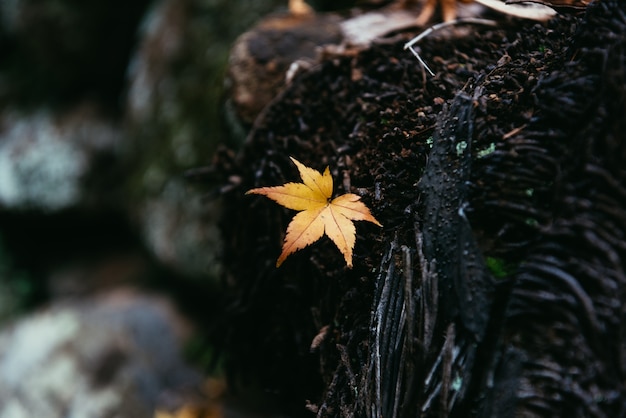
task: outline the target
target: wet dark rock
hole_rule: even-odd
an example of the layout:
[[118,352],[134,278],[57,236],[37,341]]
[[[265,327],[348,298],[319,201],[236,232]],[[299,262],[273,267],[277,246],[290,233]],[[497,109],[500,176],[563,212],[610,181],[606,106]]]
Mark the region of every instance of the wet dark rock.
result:
[[[261,113],[240,153],[224,152],[219,163],[232,181],[224,198],[225,280],[229,293],[222,327],[214,335],[229,354],[229,367],[234,376],[250,379],[280,395],[296,410],[294,396],[319,416],[455,416],[619,416],[624,414],[623,317],[626,249],[624,108],[624,37],[626,22],[623,1],[605,1],[592,4],[584,14],[562,15],[545,24],[503,21],[495,28],[477,27],[471,33],[453,30],[423,39],[419,44],[421,56],[437,73],[431,78],[402,46],[415,33],[404,33],[359,51],[333,55],[299,76]],[[248,188],[275,185],[297,180],[289,155],[318,170],[328,165],[335,180],[335,194],[357,191],[385,227],[381,230],[358,224],[353,269],[346,269],[340,254],[323,240],[292,255],[278,270],[273,266],[293,212],[243,195]],[[495,271],[494,260],[507,267]],[[315,358],[309,352],[313,339]]]

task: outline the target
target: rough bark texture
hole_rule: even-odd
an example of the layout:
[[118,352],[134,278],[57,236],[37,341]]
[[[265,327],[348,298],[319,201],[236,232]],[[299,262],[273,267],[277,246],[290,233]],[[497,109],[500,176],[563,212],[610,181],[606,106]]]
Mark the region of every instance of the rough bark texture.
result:
[[[501,28],[477,28],[471,36],[427,37],[420,45],[422,57],[436,69],[437,77],[428,78],[402,46],[411,35],[399,35],[359,52],[329,57],[316,68],[299,76],[258,118],[248,141],[239,155],[224,151],[217,164],[231,175],[223,228],[229,242],[225,253],[226,277],[231,294],[219,337],[232,358],[228,368],[235,375],[253,379],[281,396],[285,403],[302,412],[305,399],[316,416],[429,417],[579,416],[608,417],[625,415],[624,356],[626,195],[625,90],[626,5],[611,0],[592,4],[583,15],[558,17],[546,25],[502,22]],[[336,182],[336,193],[357,192],[384,225],[384,229],[359,223],[353,270],[345,268],[340,254],[324,240],[291,256],[279,270],[274,265],[291,212],[263,200],[242,195],[250,187],[275,185],[298,179],[288,160],[290,155],[319,170],[329,165]]]

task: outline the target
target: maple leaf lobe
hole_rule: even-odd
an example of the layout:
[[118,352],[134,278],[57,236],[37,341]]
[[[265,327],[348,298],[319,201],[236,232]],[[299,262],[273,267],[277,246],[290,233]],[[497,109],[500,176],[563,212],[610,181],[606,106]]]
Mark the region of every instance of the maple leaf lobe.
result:
[[286,208],[300,211],[309,209],[318,205],[325,205],[328,199],[316,194],[312,193],[309,187],[301,183],[287,183],[281,186],[255,188],[246,192],[246,194],[256,194],[263,195],[275,201]]
[[331,198],[333,190],[333,180],[328,167],[327,166],[323,174],[320,174],[317,170],[307,167],[292,157],[289,157],[297,167],[304,184],[310,188],[315,195],[319,192],[321,196],[328,200]]

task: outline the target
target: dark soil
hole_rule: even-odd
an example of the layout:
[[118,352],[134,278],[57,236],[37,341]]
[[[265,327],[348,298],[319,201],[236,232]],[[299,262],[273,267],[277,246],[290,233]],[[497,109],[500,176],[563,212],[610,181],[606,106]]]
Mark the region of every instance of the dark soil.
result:
[[[226,298],[223,317],[215,332],[234,381],[250,382],[275,395],[290,415],[313,416],[305,407],[321,416],[614,416],[625,415],[624,305],[626,240],[626,91],[626,5],[614,0],[594,4],[579,15],[561,15],[546,24],[504,20],[496,27],[469,26],[433,34],[419,43],[420,54],[437,75],[431,78],[402,46],[416,33],[399,33],[364,50],[326,57],[319,66],[299,76],[259,117],[244,148],[236,154],[224,149],[216,165],[229,176],[223,221]],[[327,238],[290,256],[280,268],[275,267],[286,228],[294,213],[260,197],[243,196],[249,188],[300,181],[289,155],[318,170],[329,166],[335,180],[335,194],[358,193],[384,227],[358,222],[353,269],[347,269],[340,253]]]

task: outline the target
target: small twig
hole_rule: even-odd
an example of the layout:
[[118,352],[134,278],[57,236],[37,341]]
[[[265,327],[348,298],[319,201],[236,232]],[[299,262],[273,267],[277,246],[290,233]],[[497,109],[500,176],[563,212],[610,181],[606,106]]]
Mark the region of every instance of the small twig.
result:
[[[418,52],[413,49],[412,45],[410,46],[408,46],[408,48],[418,60],[422,66],[431,76],[435,76],[434,72],[433,72],[423,60],[420,56]],[[405,48],[406,50],[406,45]]]
[[434,32],[449,26],[461,24],[476,24],[490,26],[497,26],[497,22],[492,20],[468,17],[468,18],[457,19],[449,22],[444,22],[431,26],[405,44],[404,49],[409,49],[418,60],[423,67],[428,71],[431,76],[435,76],[434,72],[431,70],[413,47],[417,43],[424,38]]

